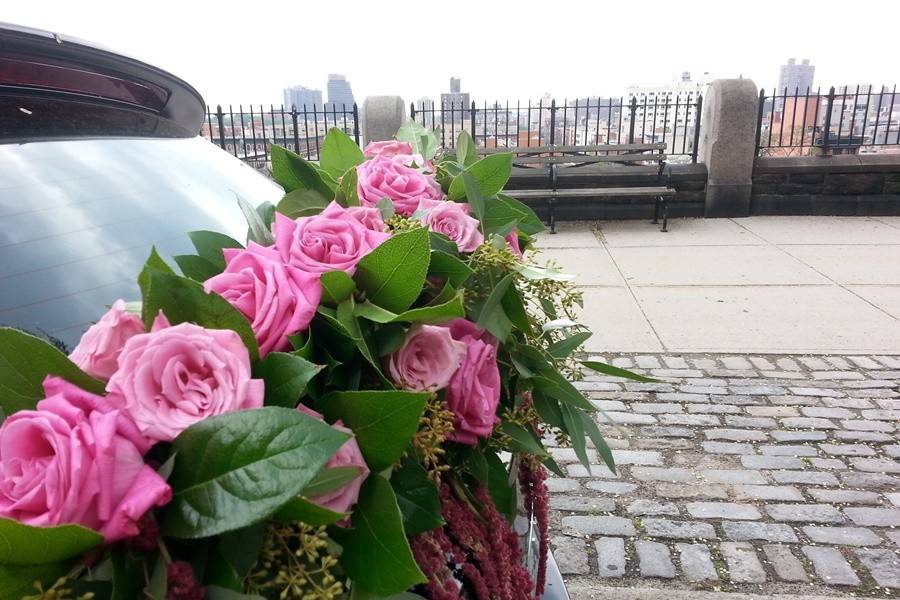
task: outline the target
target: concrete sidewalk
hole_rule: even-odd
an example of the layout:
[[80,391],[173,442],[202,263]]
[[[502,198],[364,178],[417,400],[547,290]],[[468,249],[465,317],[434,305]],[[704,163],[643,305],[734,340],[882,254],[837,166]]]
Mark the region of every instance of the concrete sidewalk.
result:
[[585,308],[581,320],[595,332],[586,349],[593,352],[718,352],[800,354],[900,354],[900,217],[754,217],[739,219],[687,219],[671,221],[667,234],[645,221],[561,223],[557,235],[541,234],[538,243],[544,258],[556,260],[565,271],[576,274],[584,293]]

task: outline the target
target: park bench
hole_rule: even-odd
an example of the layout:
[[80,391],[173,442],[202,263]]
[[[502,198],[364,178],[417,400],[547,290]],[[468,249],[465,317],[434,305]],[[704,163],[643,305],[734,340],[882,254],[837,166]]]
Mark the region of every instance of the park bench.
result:
[[[677,192],[670,184],[668,171],[666,167],[665,143],[571,146],[560,145],[505,148],[479,148],[478,153],[484,155],[511,151],[515,156],[513,160],[514,166],[529,168],[548,168],[548,187],[541,189],[507,189],[505,193],[522,201],[547,199],[548,221],[551,233],[555,233],[556,220],[555,211],[558,201],[578,202],[588,198],[594,201],[616,197],[646,197],[655,199],[653,224],[658,224],[661,211],[663,220],[661,231],[666,232],[669,211],[668,199]],[[654,176],[656,186],[625,187],[559,188],[559,170],[581,167],[593,164],[623,165],[630,174],[646,173]]]

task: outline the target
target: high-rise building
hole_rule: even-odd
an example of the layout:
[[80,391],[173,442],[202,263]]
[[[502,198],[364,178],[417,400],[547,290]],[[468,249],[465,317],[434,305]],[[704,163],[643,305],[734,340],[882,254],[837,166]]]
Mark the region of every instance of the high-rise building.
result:
[[355,102],[352,90],[350,83],[344,75],[338,74],[329,74],[327,83],[328,101],[329,105],[336,105],[337,110],[345,109],[350,110]]
[[322,102],[322,90],[308,88],[304,86],[298,85],[287,88],[283,90],[284,98],[284,105],[287,110],[292,106],[302,109],[305,104],[310,111],[315,105],[321,110]]
[[798,65],[795,58],[789,58],[787,64],[780,66],[779,76],[778,91],[783,93],[786,87],[789,94],[795,92],[798,88],[800,93],[805,93],[807,88],[812,88],[814,79],[815,66],[811,65],[809,59],[804,59]]
[[450,93],[441,93],[441,110],[453,115],[451,118],[455,120],[462,120],[464,111],[469,111],[471,101],[469,92],[461,92],[461,79],[452,77],[450,79]]

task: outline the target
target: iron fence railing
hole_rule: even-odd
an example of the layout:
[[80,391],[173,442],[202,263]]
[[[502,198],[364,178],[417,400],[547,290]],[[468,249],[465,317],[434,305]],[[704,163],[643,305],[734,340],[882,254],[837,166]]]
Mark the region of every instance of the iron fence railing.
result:
[[821,88],[801,90],[797,87],[792,91],[785,89],[768,94],[760,89],[756,137],[757,154],[761,156],[796,156],[801,155],[870,153],[884,151],[890,146],[900,146],[900,97],[897,93],[896,85],[875,87],[870,85],[832,87],[823,95]]
[[201,127],[201,135],[237,157],[257,167],[265,166],[269,160],[269,143],[285,147],[310,160],[318,160],[319,150],[329,128],[338,127],[355,139],[356,143],[360,142],[359,122],[357,105],[322,104],[288,108],[271,105],[266,109],[263,105],[249,106],[246,112],[243,105],[238,105],[237,110],[230,104],[226,112],[220,104],[214,111],[207,106],[206,122]]
[[409,117],[438,133],[442,146],[452,148],[460,131],[465,130],[471,134],[477,146],[509,148],[554,145],[583,145],[642,143],[666,143],[666,155],[696,163],[702,110],[702,95],[698,93],[661,93],[651,99],[645,95],[640,100],[634,95],[628,102],[623,98],[592,98],[558,103],[555,99],[512,103],[507,102],[459,104],[411,103]]

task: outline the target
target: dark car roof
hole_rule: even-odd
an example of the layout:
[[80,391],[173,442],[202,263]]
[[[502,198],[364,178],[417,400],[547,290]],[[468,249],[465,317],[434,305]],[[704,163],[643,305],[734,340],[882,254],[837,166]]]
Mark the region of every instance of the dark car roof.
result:
[[[39,138],[43,132],[66,134],[59,112],[82,120],[91,118],[92,111],[107,114],[115,110],[120,118],[97,118],[98,122],[106,122],[109,131],[98,133],[109,135],[157,134],[166,137],[191,137],[197,134],[205,116],[205,105],[200,93],[183,80],[159,68],[77,38],[0,22],[0,99],[6,100],[0,107],[0,138],[21,137],[23,131],[33,131]],[[22,98],[42,109],[40,116],[47,116],[45,121],[27,117],[34,113],[30,105],[16,106]],[[69,128],[74,132],[93,131],[82,122]],[[81,110],[63,110],[67,106],[80,105]]]

